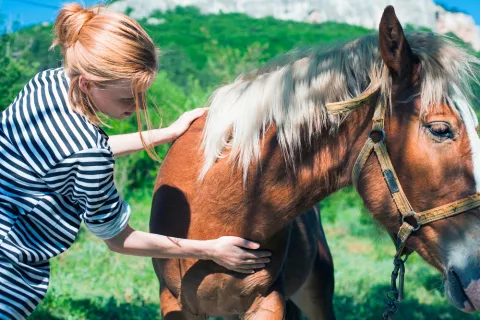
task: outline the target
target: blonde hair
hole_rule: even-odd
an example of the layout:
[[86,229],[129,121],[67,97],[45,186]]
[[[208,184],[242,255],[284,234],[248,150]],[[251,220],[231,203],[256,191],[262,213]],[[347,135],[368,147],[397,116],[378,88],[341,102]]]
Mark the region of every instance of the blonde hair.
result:
[[54,26],[55,38],[51,47],[60,46],[63,54],[65,70],[71,81],[69,91],[69,100],[73,108],[82,113],[96,125],[103,123],[97,114],[96,109],[89,96],[80,89],[79,82],[80,75],[86,75],[90,82],[100,85],[108,81],[132,79],[132,92],[135,99],[138,127],[142,143],[150,157],[159,160],[152,146],[147,146],[142,134],[142,128],[140,112],[143,111],[147,123],[147,127],[151,129],[151,124],[147,110],[145,90],[154,80],[158,71],[158,50],[149,36],[135,20],[125,15],[108,10],[106,6],[94,6],[90,8],[85,8],[75,3],[64,4],[57,17]]

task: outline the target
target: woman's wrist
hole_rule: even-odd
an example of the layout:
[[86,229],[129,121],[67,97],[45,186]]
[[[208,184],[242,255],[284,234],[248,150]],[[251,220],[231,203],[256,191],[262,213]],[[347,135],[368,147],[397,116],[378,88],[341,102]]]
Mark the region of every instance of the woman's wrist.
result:
[[198,258],[202,260],[212,260],[215,256],[215,249],[214,240],[202,240],[204,241],[199,241],[200,250],[199,254],[201,255]]
[[183,248],[183,252],[182,256],[186,258],[193,258],[203,260],[212,260],[215,256],[215,240],[204,240],[182,239],[177,239],[178,243],[177,242],[178,246]]

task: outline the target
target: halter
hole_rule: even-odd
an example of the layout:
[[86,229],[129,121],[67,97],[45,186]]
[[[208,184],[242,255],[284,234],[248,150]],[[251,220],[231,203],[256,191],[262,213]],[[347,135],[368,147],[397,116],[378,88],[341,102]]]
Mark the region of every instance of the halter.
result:
[[[402,224],[396,236],[391,236],[397,249],[394,259],[395,268],[392,274],[392,291],[387,293],[387,310],[384,314],[384,319],[388,319],[398,310],[398,303],[403,300],[403,278],[405,270],[404,263],[410,253],[406,253],[406,257],[402,260],[401,256],[405,253],[406,242],[413,232],[418,231],[423,225],[457,215],[480,206],[480,193],[428,210],[416,213],[413,209],[404,192],[394,169],[387,150],[386,141],[386,134],[384,129],[386,106],[381,103],[381,99],[377,99],[376,107],[374,112],[372,129],[366,142],[358,156],[352,172],[352,181],[356,189],[360,173],[373,151],[380,165],[384,179],[396,206],[402,217]],[[358,97],[348,101],[326,104],[327,111],[332,115],[345,113],[361,106],[373,95],[379,92],[380,85],[375,85],[370,87]],[[399,287],[397,291],[396,281],[400,272]]]

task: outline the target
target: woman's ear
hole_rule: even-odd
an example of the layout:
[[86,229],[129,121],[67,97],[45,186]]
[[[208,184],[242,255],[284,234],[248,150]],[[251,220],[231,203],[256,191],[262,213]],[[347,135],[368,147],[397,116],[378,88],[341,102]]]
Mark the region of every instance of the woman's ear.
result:
[[83,75],[80,75],[79,78],[79,87],[83,93],[88,94],[89,87],[89,83],[87,78]]

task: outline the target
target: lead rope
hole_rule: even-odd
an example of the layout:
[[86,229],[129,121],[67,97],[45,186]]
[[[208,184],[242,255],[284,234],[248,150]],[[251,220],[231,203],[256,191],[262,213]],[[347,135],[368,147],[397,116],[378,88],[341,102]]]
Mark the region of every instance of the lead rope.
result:
[[[403,301],[405,268],[405,264],[410,254],[409,252],[404,259],[400,258],[394,258],[394,268],[391,275],[391,290],[385,293],[385,310],[382,315],[382,319],[387,320],[392,320],[394,314],[399,310],[399,304]],[[398,289],[397,286],[397,278],[398,280]]]

